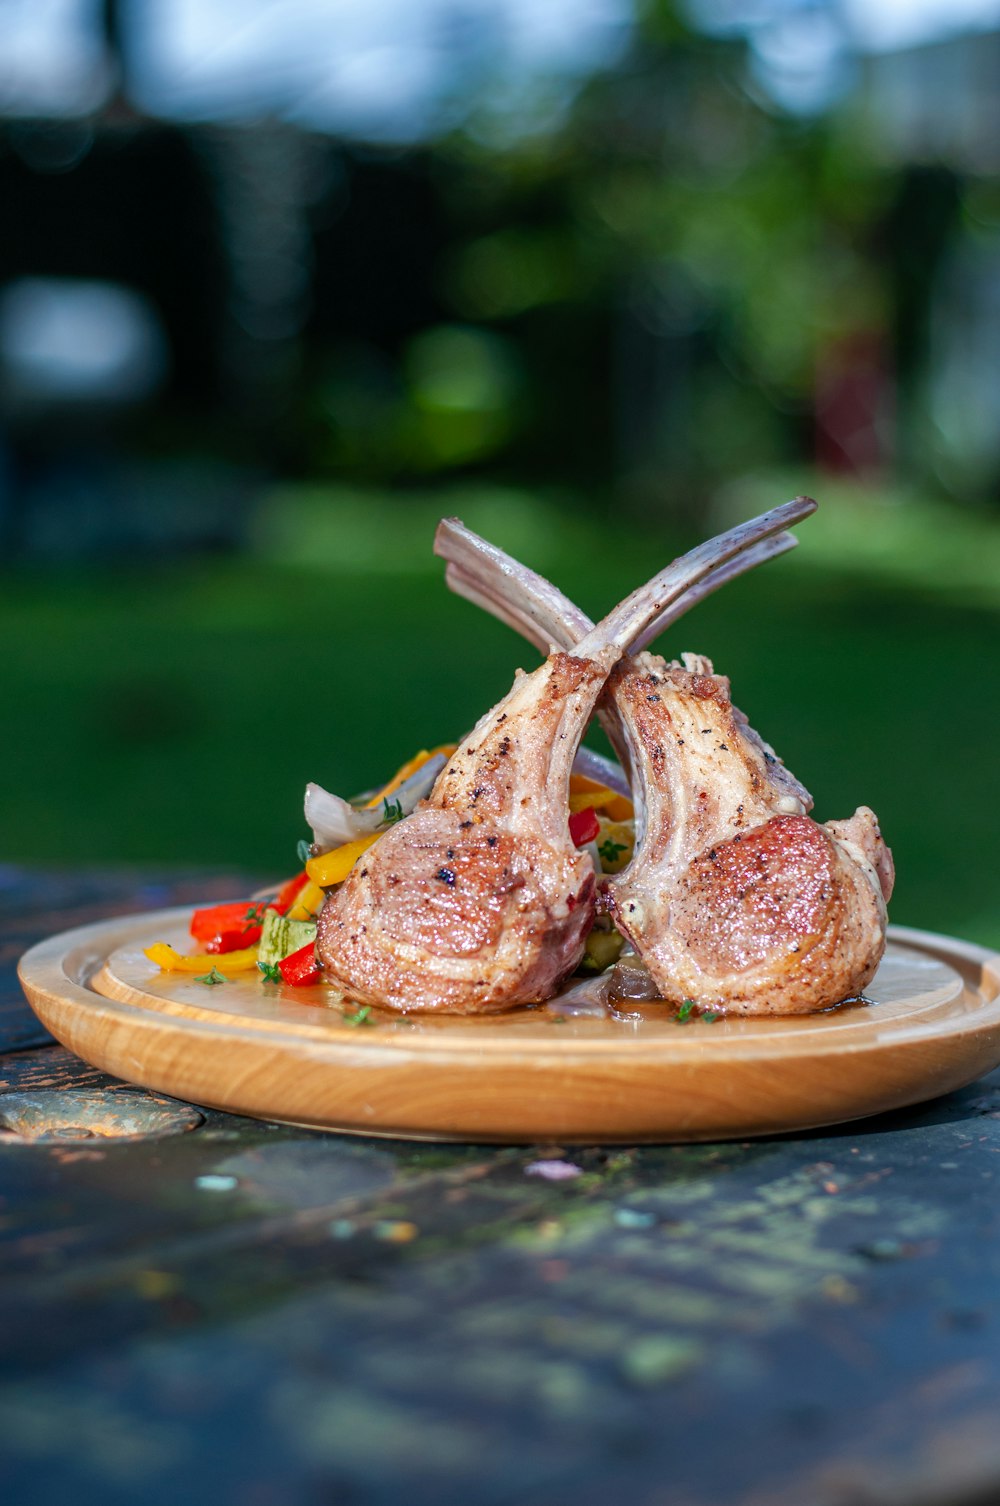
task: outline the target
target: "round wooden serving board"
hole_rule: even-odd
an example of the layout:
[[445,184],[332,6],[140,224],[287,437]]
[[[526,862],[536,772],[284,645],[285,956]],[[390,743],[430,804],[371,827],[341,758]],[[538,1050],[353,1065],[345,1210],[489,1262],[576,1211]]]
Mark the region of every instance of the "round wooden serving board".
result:
[[867,1001],[800,1018],[690,1020],[683,1024],[662,1004],[629,1005],[633,1018],[556,1017],[544,1006],[484,1017],[405,1017],[377,1010],[355,1025],[325,988],[291,989],[245,974],[213,988],[177,973],[161,973],[141,950],[158,939],[186,949],[189,908],[90,925],[49,939],[24,955],[19,972],[28,999],[51,1034],[86,1061],[131,1083],[230,1112],[344,1132],[427,1139],[579,1143],[714,1140],[810,1129],[897,1108],[958,1088],[1000,1064],[1000,955],[943,936],[896,928]]

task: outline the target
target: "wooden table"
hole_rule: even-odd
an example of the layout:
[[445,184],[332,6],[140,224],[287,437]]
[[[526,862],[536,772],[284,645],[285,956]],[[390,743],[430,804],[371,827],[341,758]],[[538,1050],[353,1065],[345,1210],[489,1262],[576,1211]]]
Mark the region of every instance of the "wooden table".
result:
[[[18,953],[42,936],[104,915],[249,892],[249,875],[204,875],[185,881],[137,873],[35,874],[0,868],[0,1120],[41,1090],[67,1106],[62,1134],[43,1142],[0,1133],[0,1222],[5,1236],[0,1305],[0,1426],[4,1500],[54,1506],[173,1506],[196,1495],[224,1506],[611,1506],[917,1506],[1000,1501],[1000,1073],[924,1108],[799,1138],[693,1147],[596,1148],[440,1146],[346,1139],[157,1103],[91,1070],[47,1039],[23,1003],[13,970]],[[145,1100],[152,1134],[136,1140],[79,1139],[79,1091],[106,1093],[109,1114]]]

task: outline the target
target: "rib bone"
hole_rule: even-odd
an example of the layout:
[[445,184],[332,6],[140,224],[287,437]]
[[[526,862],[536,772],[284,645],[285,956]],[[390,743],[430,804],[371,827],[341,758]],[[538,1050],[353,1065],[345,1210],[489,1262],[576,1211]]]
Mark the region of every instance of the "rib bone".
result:
[[[447,561],[446,581],[453,590],[483,607],[521,633],[544,654],[556,647],[571,651],[593,627],[591,620],[553,585],[465,527],[456,517],[441,521],[435,535],[435,552]],[[671,586],[665,591],[661,608],[636,635],[629,645],[632,651],[642,648],[699,601],[739,574],[796,546],[796,538],[782,529],[810,515],[816,505],[810,498],[800,497],[705,543],[673,563]],[[631,775],[629,747],[614,707],[605,697],[598,704],[597,715],[626,773]]]
[[[555,586],[465,527],[457,518],[448,518],[439,523],[435,539],[435,552],[447,561],[446,582],[455,593],[481,606],[512,628],[545,655],[555,648],[572,649],[593,626],[591,619]],[[696,581],[669,603],[630,644],[630,653],[642,650],[675,621],[723,585],[760,564],[796,548],[798,540],[791,533],[780,532],[750,546]]]
[[[607,689],[634,774],[638,844],[630,867],[604,885],[606,906],[644,959],[663,997],[746,1013],[810,1012],[858,994],[872,978],[884,948],[887,900],[893,884],[892,861],[872,812],[862,806],[849,821],[820,826],[806,816],[812,800],[731,703],[728,681],[699,656],[685,656],[683,666],[644,653],[618,664]],[[587,619],[550,586],[509,560],[499,569],[495,551],[467,535],[452,556],[453,529],[438,548],[455,562],[450,579],[460,591],[522,629],[529,624],[565,647],[587,628]]]

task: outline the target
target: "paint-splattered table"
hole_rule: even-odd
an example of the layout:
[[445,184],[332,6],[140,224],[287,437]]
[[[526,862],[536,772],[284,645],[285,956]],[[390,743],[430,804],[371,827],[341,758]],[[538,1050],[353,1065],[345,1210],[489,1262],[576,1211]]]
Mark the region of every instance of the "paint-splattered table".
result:
[[[73,1105],[104,1091],[112,1113],[136,1097],[50,1043],[23,1002],[13,970],[18,953],[45,934],[107,915],[247,892],[246,876],[204,875],[185,883],[123,873],[47,877],[0,869],[0,1122],[0,1217],[4,1254],[0,1297],[2,1498],[11,1502],[167,1506],[198,1497],[225,1506],[562,1506],[861,1506],[1000,1501],[1000,1073],[931,1106],[828,1132],[750,1144],[630,1149],[447,1147],[344,1139],[148,1100],[149,1139],[74,1139]],[[40,1141],[16,1130],[29,1096],[48,1091],[66,1102],[66,1135]]]

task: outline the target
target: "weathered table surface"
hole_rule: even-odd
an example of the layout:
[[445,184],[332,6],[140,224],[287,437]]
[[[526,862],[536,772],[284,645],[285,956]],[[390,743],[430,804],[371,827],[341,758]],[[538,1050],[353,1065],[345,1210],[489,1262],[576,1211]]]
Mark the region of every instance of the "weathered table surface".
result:
[[[1000,1161],[1000,1073],[932,1105],[832,1131],[756,1143],[633,1149],[449,1146],[344,1139],[205,1111],[201,1117],[109,1080],[49,1041],[23,1003],[13,969],[19,952],[43,935],[110,914],[248,892],[247,877],[210,875],[183,882],[130,873],[44,876],[0,868],[0,1122],[23,1123],[27,1093],[55,1091],[66,1108],[63,1134],[46,1142],[0,1132],[2,1498],[12,1502],[171,1506],[197,1492],[224,1506],[444,1506],[609,1506],[843,1506],[991,1502],[1000,1499]],[[84,1092],[165,1132],[138,1140],[78,1139]]]

